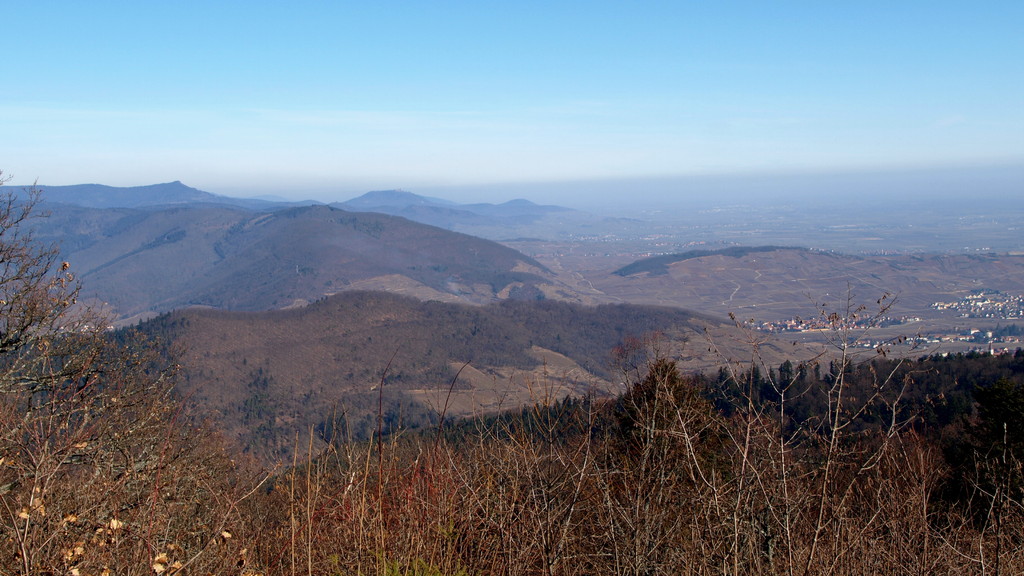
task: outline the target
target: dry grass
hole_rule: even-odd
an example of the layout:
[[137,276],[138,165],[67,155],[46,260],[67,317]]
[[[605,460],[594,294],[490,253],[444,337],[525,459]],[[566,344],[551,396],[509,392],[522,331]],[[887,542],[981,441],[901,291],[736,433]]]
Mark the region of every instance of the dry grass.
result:
[[[366,442],[335,440],[323,452],[306,442],[290,467],[267,483],[219,450],[216,440],[186,426],[150,358],[117,356],[118,377],[107,375],[101,396],[74,394],[50,396],[42,412],[25,409],[28,398],[8,390],[1,405],[2,456],[0,572],[14,574],[500,574],[504,575],[647,574],[945,574],[1018,573],[1024,566],[1020,548],[1024,518],[1012,492],[988,493],[976,489],[965,502],[939,498],[940,487],[949,471],[940,451],[924,438],[897,425],[856,432],[844,426],[858,405],[840,402],[814,427],[788,428],[782,414],[737,395],[728,415],[709,404],[695,379],[681,375],[670,360],[656,358],[635,368],[628,393],[616,400],[561,400],[557,388],[534,387],[536,405],[516,416],[454,424],[436,434],[399,434]],[[841,382],[824,392],[839,395]]]

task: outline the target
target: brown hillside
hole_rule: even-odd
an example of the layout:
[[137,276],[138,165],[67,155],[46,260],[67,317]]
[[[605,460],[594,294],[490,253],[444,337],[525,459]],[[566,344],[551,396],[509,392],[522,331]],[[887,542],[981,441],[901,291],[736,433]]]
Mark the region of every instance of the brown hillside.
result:
[[[450,417],[496,411],[567,393],[616,392],[620,378],[611,368],[611,350],[626,338],[661,331],[667,339],[680,345],[688,339],[702,342],[704,328],[719,329],[716,322],[682,311],[655,307],[616,305],[589,307],[556,302],[504,302],[482,307],[422,301],[380,292],[345,292],[301,308],[257,313],[194,309],[178,311],[143,324],[142,329],[185,348],[179,359],[184,371],[179,391],[243,445],[264,455],[286,454],[298,434],[329,422],[333,414],[345,414],[350,433],[360,437],[375,428],[379,395],[383,394],[386,422],[413,425],[435,421],[447,402]],[[687,348],[694,366],[708,347],[702,343]],[[449,398],[448,389],[458,369],[464,367]]]

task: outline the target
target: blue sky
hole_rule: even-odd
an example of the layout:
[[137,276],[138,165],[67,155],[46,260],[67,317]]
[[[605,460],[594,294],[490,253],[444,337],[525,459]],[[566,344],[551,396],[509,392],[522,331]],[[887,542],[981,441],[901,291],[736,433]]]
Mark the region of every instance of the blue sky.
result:
[[17,183],[138,185],[175,180],[212,192],[344,199],[375,188],[472,190],[475,185],[578,180],[592,181],[711,174],[858,171],[1024,163],[1024,2],[456,2],[11,2],[3,10],[0,168]]

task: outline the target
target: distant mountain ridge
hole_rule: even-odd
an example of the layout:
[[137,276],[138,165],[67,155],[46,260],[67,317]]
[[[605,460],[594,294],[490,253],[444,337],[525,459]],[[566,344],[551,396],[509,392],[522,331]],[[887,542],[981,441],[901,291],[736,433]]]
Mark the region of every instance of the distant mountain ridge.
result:
[[[92,208],[133,208],[196,204],[218,204],[256,209],[271,209],[320,204],[313,201],[294,202],[267,198],[237,198],[210,193],[187,185],[178,181],[140,186],[118,187],[92,183],[60,186],[36,185],[6,187],[19,193],[32,189],[41,190],[45,201]],[[486,203],[463,204],[395,189],[371,191],[350,200],[329,204],[335,207],[351,211],[376,212],[400,216],[415,215],[418,209],[451,214],[469,214],[498,218],[536,219],[548,214],[574,211],[568,208],[551,205],[540,205],[525,199],[514,199],[500,204]]]
[[330,205],[348,210],[377,212],[400,216],[422,223],[490,238],[522,234],[509,234],[505,231],[540,225],[550,217],[571,215],[578,219],[587,219],[586,215],[565,207],[550,205],[540,205],[525,199],[515,199],[500,204],[484,203],[461,204],[424,196],[401,190],[372,191],[351,200]]
[[59,203],[91,208],[136,208],[199,204],[218,204],[259,210],[281,208],[290,206],[315,204],[311,201],[295,202],[281,202],[252,198],[236,198],[209,193],[186,185],[180,181],[129,187],[118,187],[99,184],[85,184],[58,186],[39,185],[23,186],[4,186],[19,193],[34,189],[42,191],[44,202]]
[[[566,228],[587,227],[594,220],[591,215],[560,206],[540,205],[524,199],[515,199],[500,204],[482,203],[462,204],[438,198],[424,196],[403,190],[376,190],[347,201],[330,203],[334,207],[356,212],[374,212],[402,217],[420,223],[494,240],[524,237],[553,237]],[[325,205],[314,200],[290,201],[271,196],[242,198],[219,195],[188,186],[180,181],[129,187],[118,187],[99,184],[83,184],[60,186],[39,185],[25,186],[8,185],[3,188],[21,194],[31,189],[41,190],[43,202],[97,209],[148,209],[200,205],[233,207],[265,212],[300,206]]]
[[504,215],[512,212],[520,214],[544,214],[554,212],[567,212],[572,210],[568,208],[551,205],[540,205],[528,200],[520,198],[511,200],[500,204],[486,203],[478,203],[462,204],[436,198],[425,196],[402,190],[381,190],[369,192],[353,199],[335,204],[346,209],[364,208],[376,211],[381,208],[391,208],[400,210],[416,206],[429,206],[454,209],[475,213],[488,213],[496,215]]

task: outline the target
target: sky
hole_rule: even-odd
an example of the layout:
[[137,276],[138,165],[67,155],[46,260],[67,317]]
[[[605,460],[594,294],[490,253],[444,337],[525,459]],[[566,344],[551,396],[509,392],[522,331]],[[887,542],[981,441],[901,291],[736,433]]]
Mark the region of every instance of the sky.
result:
[[[1020,0],[860,2],[487,2],[197,2],[168,0],[160,2],[9,2],[3,7],[0,170],[14,183],[140,185],[178,180],[215,194],[344,200],[369,190],[399,188],[455,198],[514,193],[518,184],[543,201],[545,183],[658,181],[693,176],[860,172],[1024,165],[1024,6]],[[602,187],[600,194],[622,194],[614,185]]]

